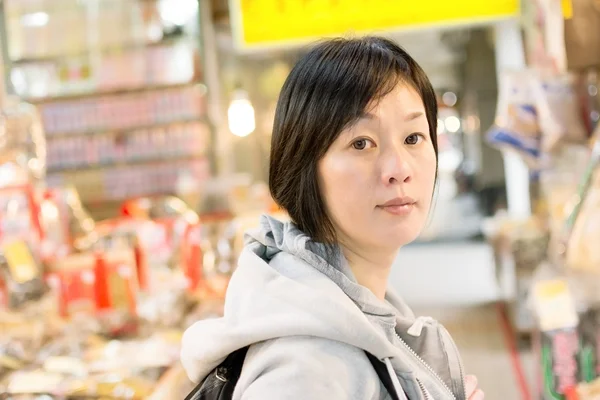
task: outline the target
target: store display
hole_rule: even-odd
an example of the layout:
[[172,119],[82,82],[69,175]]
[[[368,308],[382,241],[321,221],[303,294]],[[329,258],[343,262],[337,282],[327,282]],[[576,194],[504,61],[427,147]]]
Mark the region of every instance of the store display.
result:
[[[49,176],[45,182],[52,188],[75,187],[81,196],[81,200],[94,216],[114,215],[118,202],[137,197],[161,194],[185,195],[186,200],[197,198],[203,181],[211,174],[209,160],[212,151],[211,126],[207,119],[206,86],[201,81],[200,54],[202,47],[195,33],[199,19],[188,15],[189,25],[175,28],[167,23],[157,2],[130,0],[124,3],[108,1],[96,4],[66,1],[59,6],[48,0],[28,1],[7,0],[5,7],[6,28],[8,33],[6,53],[11,59],[9,64],[11,83],[17,94],[28,99],[38,107],[46,134]],[[31,25],[27,21],[37,15],[48,19],[42,25]],[[52,236],[59,237],[55,229]]]
[[[0,328],[3,333],[0,343],[0,391],[10,398],[20,398],[25,395],[46,396],[51,399],[80,396],[142,398],[158,398],[165,393],[187,393],[192,387],[178,364],[181,333],[193,321],[221,314],[227,278],[222,270],[218,276],[203,273],[205,257],[217,258],[211,254],[212,248],[222,247],[230,238],[206,236],[209,231],[196,214],[177,198],[140,199],[123,205],[129,215],[115,220],[94,224],[88,235],[96,237],[89,252],[79,252],[72,249],[67,254],[54,257],[43,263],[33,264],[33,257],[24,257],[25,245],[22,241],[3,248],[1,253],[7,261],[0,270],[13,272],[20,281],[30,284],[32,278],[42,278],[48,289],[35,296],[19,298],[19,304],[10,303],[11,310],[0,309]],[[159,231],[148,227],[160,227],[170,246],[171,255],[162,262],[145,253],[157,242],[151,236]],[[74,193],[67,189],[67,201]],[[28,262],[39,269],[26,268]],[[35,385],[26,383],[35,378]],[[146,258],[152,262],[140,264]]]
[[41,103],[39,107],[46,134],[53,137],[68,134],[88,134],[101,133],[105,131],[119,131],[130,130],[140,127],[149,127],[184,121],[202,119],[205,115],[205,87],[191,84],[173,88],[140,90],[137,92],[109,95],[88,96],[71,100],[59,100]]

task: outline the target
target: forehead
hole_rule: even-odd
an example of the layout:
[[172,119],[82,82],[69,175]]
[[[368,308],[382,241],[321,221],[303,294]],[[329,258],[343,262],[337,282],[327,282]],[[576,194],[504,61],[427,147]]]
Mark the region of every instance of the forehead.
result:
[[367,110],[368,114],[379,118],[388,117],[399,117],[403,119],[416,119],[409,117],[414,117],[418,114],[425,115],[425,109],[422,98],[416,90],[410,85],[401,82],[393,90],[382,97]]

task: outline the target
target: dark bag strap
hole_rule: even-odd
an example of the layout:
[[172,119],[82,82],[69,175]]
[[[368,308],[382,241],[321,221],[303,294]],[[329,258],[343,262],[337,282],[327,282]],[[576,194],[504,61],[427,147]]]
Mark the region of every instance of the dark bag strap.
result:
[[[241,373],[242,366],[249,347],[245,347],[229,355],[224,362],[211,373],[211,375],[218,373],[218,369],[223,369],[227,375],[227,384],[222,387],[224,392],[220,392],[215,398],[231,398],[234,388]],[[393,400],[400,400],[388,371],[386,365],[373,355],[365,351],[365,353],[381,381]],[[198,384],[188,395],[185,400],[191,400],[200,399],[199,395],[205,382],[203,381]]]
[[386,365],[377,358],[371,354],[365,351],[365,352],[377,374],[380,380],[381,381],[393,400],[400,400],[397,392],[396,391],[390,375],[387,369]]

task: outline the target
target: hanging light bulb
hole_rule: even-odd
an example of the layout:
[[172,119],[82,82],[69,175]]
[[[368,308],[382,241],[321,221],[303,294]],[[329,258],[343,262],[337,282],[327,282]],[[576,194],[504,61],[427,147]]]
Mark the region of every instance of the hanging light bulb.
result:
[[244,137],[250,135],[256,129],[255,114],[254,109],[246,91],[239,89],[234,91],[231,102],[228,109],[228,123],[231,133],[239,137]]

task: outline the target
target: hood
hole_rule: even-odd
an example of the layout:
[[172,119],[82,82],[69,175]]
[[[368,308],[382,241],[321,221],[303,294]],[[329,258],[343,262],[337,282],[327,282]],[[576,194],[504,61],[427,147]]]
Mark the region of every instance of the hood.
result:
[[202,380],[232,352],[258,342],[281,337],[301,335],[321,337],[346,343],[365,350],[382,360],[393,356],[395,350],[390,339],[378,325],[389,328],[395,326],[398,318],[414,321],[414,315],[399,298],[388,291],[387,301],[380,300],[370,291],[357,283],[344,258],[339,250],[313,242],[292,223],[283,223],[271,217],[263,216],[258,229],[248,232],[245,237],[245,246],[229,285],[225,301],[223,317],[196,322],[183,335],[181,359],[189,378],[196,382]]

